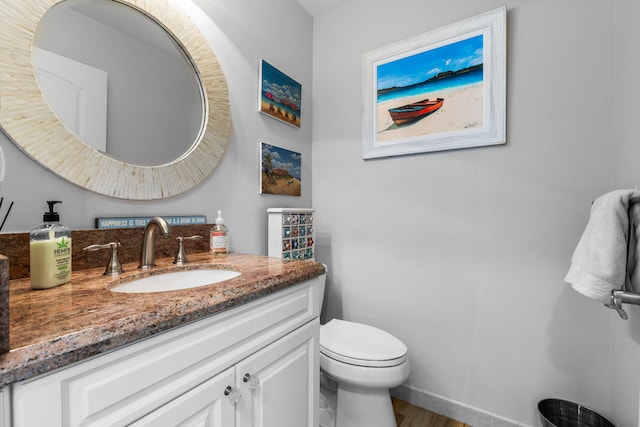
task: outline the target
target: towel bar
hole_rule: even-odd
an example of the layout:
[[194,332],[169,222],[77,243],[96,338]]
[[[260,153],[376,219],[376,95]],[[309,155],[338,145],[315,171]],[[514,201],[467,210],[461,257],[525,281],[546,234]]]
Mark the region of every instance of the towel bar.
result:
[[617,290],[611,291],[610,303],[604,305],[610,308],[616,310],[622,319],[627,320],[628,316],[622,307],[623,303],[638,305],[640,305],[640,293],[636,293],[632,292]]

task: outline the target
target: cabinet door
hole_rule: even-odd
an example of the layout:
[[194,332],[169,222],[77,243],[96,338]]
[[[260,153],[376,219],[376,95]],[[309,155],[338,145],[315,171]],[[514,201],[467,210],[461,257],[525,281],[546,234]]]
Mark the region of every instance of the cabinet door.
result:
[[242,396],[236,407],[236,427],[316,427],[318,423],[319,366],[318,345],[319,329],[318,318],[268,346],[236,365],[236,384]]
[[235,424],[235,409],[233,404],[225,394],[226,387],[232,385],[234,380],[234,369],[230,368],[220,374],[208,380],[139,420],[130,425],[137,427],[161,427],[165,426],[198,427],[229,427]]

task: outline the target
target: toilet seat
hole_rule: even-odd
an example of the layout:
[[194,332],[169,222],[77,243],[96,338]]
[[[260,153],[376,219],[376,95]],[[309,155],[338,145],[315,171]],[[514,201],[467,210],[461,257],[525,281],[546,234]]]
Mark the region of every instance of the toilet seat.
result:
[[403,342],[387,332],[369,325],[336,319],[335,318],[320,328],[320,352],[330,358],[343,363],[357,366],[381,368],[397,366],[407,361],[407,347]]

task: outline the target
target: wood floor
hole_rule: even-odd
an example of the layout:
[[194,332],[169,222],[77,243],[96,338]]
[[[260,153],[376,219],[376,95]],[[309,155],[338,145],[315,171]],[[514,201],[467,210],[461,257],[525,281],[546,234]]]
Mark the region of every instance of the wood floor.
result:
[[471,427],[466,424],[429,411],[415,406],[401,400],[392,397],[392,402],[396,418],[397,427]]

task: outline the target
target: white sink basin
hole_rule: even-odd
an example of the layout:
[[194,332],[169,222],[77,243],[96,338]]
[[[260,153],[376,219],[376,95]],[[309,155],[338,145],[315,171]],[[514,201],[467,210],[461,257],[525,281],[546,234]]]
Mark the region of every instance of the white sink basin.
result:
[[242,273],[230,270],[222,270],[202,269],[200,270],[184,270],[154,275],[128,281],[121,283],[109,288],[110,291],[124,293],[146,293],[161,292],[188,289],[212,284],[235,278]]

